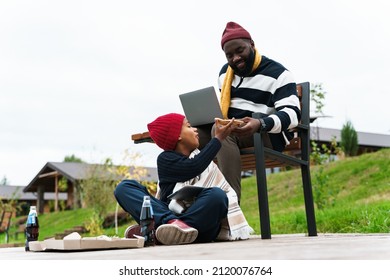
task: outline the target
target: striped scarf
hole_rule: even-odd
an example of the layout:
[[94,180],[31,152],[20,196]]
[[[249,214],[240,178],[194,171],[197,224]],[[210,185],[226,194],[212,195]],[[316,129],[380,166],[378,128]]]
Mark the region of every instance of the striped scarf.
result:
[[[220,102],[223,117],[226,119],[228,118],[228,110],[230,106],[231,98],[231,87],[234,76],[234,71],[229,65],[228,68],[226,72],[223,84],[221,90],[221,104]],[[260,65],[261,61],[261,56],[257,50],[256,48],[255,50],[255,58],[253,66],[251,72],[253,72]]]
[[[220,232],[216,240],[231,240],[248,239],[250,234],[255,231],[249,226],[243,213],[238,203],[238,199],[236,193],[228,183],[215,163],[211,162],[207,169],[198,176],[188,181],[177,183],[173,191],[175,192],[186,186],[192,185],[206,188],[217,187],[221,188],[226,194],[228,198],[228,211],[227,218],[222,221]],[[189,158],[192,158],[201,151],[197,149],[190,154]]]

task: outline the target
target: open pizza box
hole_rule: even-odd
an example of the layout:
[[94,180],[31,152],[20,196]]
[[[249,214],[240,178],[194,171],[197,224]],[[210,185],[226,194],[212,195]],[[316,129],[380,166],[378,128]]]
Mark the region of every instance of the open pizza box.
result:
[[62,240],[57,240],[53,238],[42,241],[33,241],[29,242],[30,251],[48,251],[57,250],[61,251],[86,250],[110,249],[129,248],[139,248],[144,246],[144,238],[140,236],[135,236],[135,238],[129,238],[109,237],[104,235],[96,237],[81,237],[76,231],[64,237]]

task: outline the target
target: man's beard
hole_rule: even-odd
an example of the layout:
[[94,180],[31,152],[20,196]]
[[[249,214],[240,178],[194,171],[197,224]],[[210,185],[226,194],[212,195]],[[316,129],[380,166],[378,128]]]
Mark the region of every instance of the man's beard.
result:
[[243,77],[247,76],[252,72],[252,68],[254,63],[255,57],[255,53],[253,49],[251,49],[249,55],[245,61],[245,68],[242,70],[238,69],[235,65],[230,65],[233,69],[235,74],[240,76]]

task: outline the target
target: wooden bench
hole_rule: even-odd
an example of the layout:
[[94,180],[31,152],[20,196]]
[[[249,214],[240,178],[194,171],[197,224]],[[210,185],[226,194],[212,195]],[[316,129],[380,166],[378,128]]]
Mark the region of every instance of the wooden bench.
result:
[[[256,172],[257,188],[259,208],[261,237],[264,239],[270,239],[271,235],[269,211],[266,168],[289,166],[299,166],[301,169],[306,215],[308,234],[310,236],[317,236],[315,216],[310,173],[310,86],[309,82],[297,84],[297,93],[300,101],[301,109],[301,120],[299,126],[293,130],[296,136],[285,149],[282,153],[265,147],[260,133],[254,133],[254,147],[250,148],[241,149],[241,157],[242,171],[255,170]],[[131,138],[136,144],[141,143],[154,143],[151,138],[149,132],[144,132],[131,135]],[[251,116],[255,118],[260,118],[260,113],[255,113]]]
[[0,223],[0,233],[5,233],[5,238],[7,244],[9,240],[9,230],[11,223],[11,219],[13,215],[13,212],[11,211],[4,210],[2,213]]

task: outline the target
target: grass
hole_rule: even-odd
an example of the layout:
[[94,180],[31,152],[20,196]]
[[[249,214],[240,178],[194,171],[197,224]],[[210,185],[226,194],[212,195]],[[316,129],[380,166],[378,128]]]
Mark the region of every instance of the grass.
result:
[[[345,159],[325,165],[323,173],[327,178],[327,188],[323,194],[329,196],[329,203],[322,209],[316,208],[317,229],[319,233],[390,233],[390,149],[385,149],[378,152]],[[271,227],[272,234],[299,233],[307,233],[300,170],[291,170],[269,175],[268,184]],[[84,224],[92,215],[92,209],[79,209],[71,211],[43,214],[39,216],[40,226],[40,241],[72,227]],[[255,177],[249,177],[242,180],[242,196],[241,203],[242,209],[249,223],[259,235],[260,230],[256,183]],[[16,240],[13,234],[16,230],[16,219],[12,219],[13,226],[10,230],[10,243],[24,243],[24,236],[20,235]],[[316,185],[315,174],[320,171],[318,166],[312,166],[311,171],[313,188],[315,191]],[[114,227],[105,229],[104,234],[111,236],[116,235]],[[128,224],[119,227],[117,236],[123,236],[124,231]],[[5,242],[5,235],[0,233],[0,244]]]
[[[328,190],[331,190],[331,201],[322,209],[316,208],[316,218],[318,232],[345,233],[349,232],[364,233],[390,233],[390,148],[378,152],[350,158],[330,163],[324,167],[324,174],[327,178]],[[271,226],[272,233],[306,233],[306,221],[304,207],[302,186],[300,174],[300,170],[293,170],[269,175],[268,185]],[[243,181],[242,208],[249,222],[259,234],[260,227],[257,200],[256,179],[251,177]],[[313,178],[320,167],[314,166],[311,170],[313,189],[316,189],[316,182]]]

